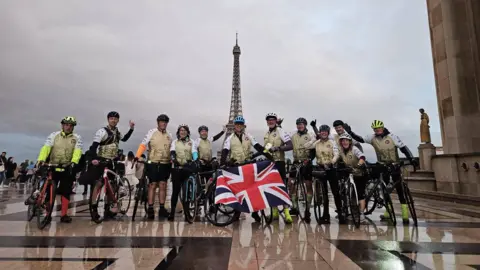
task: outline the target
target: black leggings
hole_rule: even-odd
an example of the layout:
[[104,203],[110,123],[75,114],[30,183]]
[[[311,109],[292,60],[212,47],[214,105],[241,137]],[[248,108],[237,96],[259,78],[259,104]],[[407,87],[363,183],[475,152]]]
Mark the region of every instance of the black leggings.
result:
[[178,197],[183,183],[191,174],[192,173],[188,171],[183,169],[174,169],[172,172],[172,186],[171,205],[172,213],[173,213],[178,201]]
[[73,183],[75,178],[70,171],[66,170],[67,171],[59,172],[53,172],[52,177],[55,182],[57,186],[56,194],[64,197],[69,200],[72,192]]
[[367,178],[363,176],[354,176],[355,188],[356,186],[358,200],[364,200],[365,198],[365,191],[367,180]]
[[[403,191],[401,181],[400,183],[401,177],[400,173],[395,173],[393,174],[392,175],[392,179],[394,183],[398,183],[395,186],[399,200],[401,204],[406,204],[406,201],[405,196]],[[390,178],[389,175],[385,175],[384,177],[384,181],[387,186]]]
[[329,215],[329,202],[328,191],[327,178],[330,185],[330,189],[331,189],[333,195],[336,208],[338,213],[341,213],[341,199],[339,195],[339,185],[336,173],[336,171],[332,170],[327,170],[326,173],[326,178],[320,180],[322,180],[323,190],[323,195],[325,199],[324,210],[324,215]]
[[287,184],[286,169],[286,165],[285,161],[275,161],[275,164],[279,173],[282,178],[283,181],[285,185]]

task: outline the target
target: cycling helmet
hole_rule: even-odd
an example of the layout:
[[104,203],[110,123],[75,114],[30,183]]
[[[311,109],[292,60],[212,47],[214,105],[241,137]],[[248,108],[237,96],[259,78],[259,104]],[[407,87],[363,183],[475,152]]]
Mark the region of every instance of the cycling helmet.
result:
[[351,141],[352,141],[352,137],[347,133],[344,133],[339,136],[339,140],[343,139],[347,139]]
[[345,123],[341,120],[335,120],[333,123],[333,125],[334,127],[339,126],[343,126],[344,124]]
[[384,123],[382,121],[378,120],[374,120],[372,123],[371,128],[374,129],[380,128],[384,128]]
[[112,111],[107,114],[107,118],[115,117],[116,118],[120,118],[119,113],[115,111]]
[[208,127],[204,125],[203,125],[199,127],[198,130],[199,134],[202,130],[204,130],[208,132]]
[[330,127],[327,125],[321,125],[319,128],[319,132],[324,131],[328,131],[326,132],[330,133]]
[[233,120],[234,124],[245,124],[245,118],[244,120],[243,116],[238,115],[240,116],[235,117],[234,122]]
[[178,129],[182,128],[182,127],[186,129],[189,129],[189,126],[186,124],[180,124],[178,127]]
[[65,117],[61,120],[61,124],[70,124],[74,126],[76,126],[77,123],[75,117],[71,116],[67,116]]
[[307,120],[304,118],[301,117],[297,119],[296,122],[297,125],[302,123],[306,125],[307,125]]
[[266,116],[266,120],[272,119],[276,119],[278,118],[277,114],[273,113],[268,113]]
[[162,114],[157,117],[157,122],[162,121],[167,123],[169,122],[169,118],[166,114]]

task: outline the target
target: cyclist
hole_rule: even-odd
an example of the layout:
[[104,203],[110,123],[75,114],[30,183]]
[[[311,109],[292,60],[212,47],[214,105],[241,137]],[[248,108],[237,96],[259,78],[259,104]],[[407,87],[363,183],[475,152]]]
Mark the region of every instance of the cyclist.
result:
[[[301,117],[296,120],[297,130],[291,137],[293,145],[293,163],[296,164],[307,161],[310,157],[309,150],[305,145],[309,142],[313,142],[315,139],[315,134],[307,129],[307,120]],[[312,197],[312,168],[310,163],[308,166],[304,167],[300,173],[302,173],[307,189],[307,204],[310,205]],[[298,205],[296,205],[296,193],[294,185],[295,180],[296,176],[296,172],[290,172],[290,179],[289,188],[292,199],[293,206],[290,212],[293,216],[298,214]],[[310,223],[310,213],[308,207],[305,212],[305,221]]]
[[44,145],[41,149],[37,161],[37,167],[48,160],[52,164],[63,165],[70,164],[70,168],[66,169],[58,168],[54,170],[53,177],[54,181],[58,184],[57,194],[61,196],[61,217],[60,222],[69,223],[73,220],[68,215],[68,206],[72,190],[72,186],[75,179],[75,167],[79,162],[82,155],[82,140],[80,136],[72,131],[77,123],[75,117],[67,116],[61,120],[62,130],[60,131],[54,132],[49,135]]
[[[326,180],[328,180],[334,199],[338,214],[340,224],[345,223],[345,218],[341,211],[341,199],[339,195],[339,187],[336,172],[332,166],[336,166],[339,155],[338,147],[335,141],[330,136],[330,127],[327,125],[321,125],[318,132],[316,127],[312,124],[313,128],[320,138],[312,144],[309,148],[314,149],[317,165],[326,172]],[[321,218],[321,224],[329,224],[330,222],[329,208],[328,191],[328,186],[326,182],[324,182],[324,196],[325,200],[323,216]]]
[[[94,166],[90,167],[93,181],[96,181],[95,185],[91,192],[92,198],[96,198],[103,183],[100,179],[103,173],[104,168],[106,167],[112,170],[114,169],[113,164],[103,165],[105,166],[99,166],[99,159],[115,160],[118,156],[119,144],[120,141],[125,142],[128,140],[133,132],[135,124],[133,121],[129,121],[130,129],[123,137],[117,127],[120,118],[119,113],[115,111],[112,111],[107,114],[108,125],[105,127],[98,130],[95,134],[93,142],[89,149],[89,158]],[[107,218],[115,216],[116,208],[111,208],[109,204],[105,202],[105,217]],[[93,204],[92,206],[94,213],[97,211],[97,205]],[[98,147],[98,153],[96,152]],[[110,174],[109,177],[113,177]]]
[[[171,143],[170,152],[171,160],[175,167],[186,166],[190,166],[189,162],[198,160],[198,155],[197,148],[194,142],[190,138],[190,131],[188,125],[183,124],[178,127],[176,134],[177,139],[176,139]],[[171,207],[170,215],[168,217],[168,221],[173,221],[175,214],[175,208],[177,204],[178,200],[178,196],[180,192],[183,182],[191,175],[191,170],[186,170],[182,168],[178,168],[172,172],[172,184]],[[195,163],[195,167],[199,167],[197,163]]]
[[[358,142],[371,144],[375,150],[377,157],[377,161],[381,163],[394,163],[399,161],[398,148],[407,158],[414,167],[416,162],[415,162],[412,154],[407,146],[402,142],[400,138],[392,133],[385,127],[383,122],[379,120],[374,120],[371,125],[374,132],[374,134],[362,137],[354,133],[348,125],[345,125],[345,131],[351,135]],[[402,214],[402,219],[404,224],[409,224],[409,211],[401,185],[396,185],[396,190],[401,204]],[[399,170],[391,174],[392,179],[395,183],[401,179],[401,172]],[[387,209],[384,214],[380,216],[383,221],[390,218]]]
[[[289,151],[293,149],[293,144],[289,135],[279,126],[283,122],[282,118],[279,123],[277,114],[273,113],[268,113],[265,118],[269,129],[264,136],[264,141],[265,145],[270,144],[269,152],[272,153],[273,159],[278,170],[285,184],[287,182],[286,171],[285,155],[285,151]],[[293,222],[293,220],[290,214],[289,208],[286,205],[284,208],[285,221],[288,225]],[[277,219],[279,216],[278,208],[274,206],[273,211],[273,218]]]
[[[251,149],[252,145],[257,152],[264,153],[265,148],[256,141],[254,137],[245,131],[245,119],[241,116],[237,116],[234,120],[234,132],[228,137],[226,139],[223,146],[220,163],[221,165],[225,165],[227,162],[227,158],[229,159],[229,163],[236,163],[241,164],[247,161],[251,158]],[[257,222],[262,221],[257,211],[251,214],[252,218]]]
[[165,207],[166,194],[167,186],[167,182],[170,176],[171,170],[170,148],[172,141],[172,134],[166,130],[169,122],[169,118],[166,114],[162,114],[157,117],[157,128],[151,129],[146,135],[139,147],[136,153],[136,159],[141,158],[144,151],[148,148],[148,162],[146,165],[146,175],[149,179],[147,216],[149,220],[154,220],[154,207],[153,209],[155,192],[159,183],[159,193],[158,197],[160,206],[158,216],[166,218],[169,214]]
[[344,163],[346,167],[353,168],[353,174],[355,185],[357,192],[357,196],[359,203],[360,217],[360,221],[364,222],[365,218],[364,214],[365,208],[365,190],[367,179],[365,176],[363,168],[364,168],[366,159],[362,151],[354,145],[352,137],[347,133],[343,133],[339,136],[340,148],[340,156]]
[[[331,137],[336,141],[337,145],[341,146],[340,145],[340,141],[339,138],[342,134],[346,133],[344,127],[345,123],[341,120],[336,120],[333,122],[333,126],[337,134],[332,134]],[[360,143],[355,140],[352,139],[352,141],[353,145],[357,147],[359,150],[363,152],[363,148]]]
[[216,141],[221,138],[226,131],[226,127],[223,127],[222,131],[216,135],[211,138],[208,133],[209,130],[207,126],[203,125],[198,128],[198,130],[200,137],[195,140],[194,142],[197,149],[196,149],[198,153],[201,164],[201,171],[210,171],[212,168],[211,164],[216,158],[212,154],[212,143]]

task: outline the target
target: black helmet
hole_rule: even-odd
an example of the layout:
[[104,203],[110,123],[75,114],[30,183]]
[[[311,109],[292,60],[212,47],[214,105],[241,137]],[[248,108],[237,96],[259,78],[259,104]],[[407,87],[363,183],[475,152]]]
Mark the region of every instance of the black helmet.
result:
[[169,120],[169,118],[166,114],[162,114],[157,117],[157,122],[162,121],[167,122],[168,124]]
[[330,127],[327,125],[321,125],[319,128],[319,132],[324,131],[328,131],[326,132],[330,133]]
[[334,127],[339,126],[343,126],[344,124],[345,123],[341,120],[335,120],[333,123],[333,125]]
[[307,125],[307,120],[305,118],[301,117],[297,119],[296,122],[297,125],[302,123],[306,125]]
[[204,125],[203,125],[199,127],[198,130],[199,134],[202,130],[204,130],[208,132],[208,127]]
[[118,118],[120,118],[119,113],[115,111],[112,111],[107,114],[107,118],[113,117]]

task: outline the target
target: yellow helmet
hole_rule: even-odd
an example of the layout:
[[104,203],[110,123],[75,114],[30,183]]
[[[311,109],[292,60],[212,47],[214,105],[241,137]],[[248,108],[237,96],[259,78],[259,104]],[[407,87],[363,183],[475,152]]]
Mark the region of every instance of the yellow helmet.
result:
[[374,120],[372,123],[371,128],[374,129],[380,128],[384,128],[384,123],[382,121],[378,120]]
[[77,123],[75,117],[71,116],[67,116],[62,119],[61,124],[70,124],[74,126],[76,126]]

